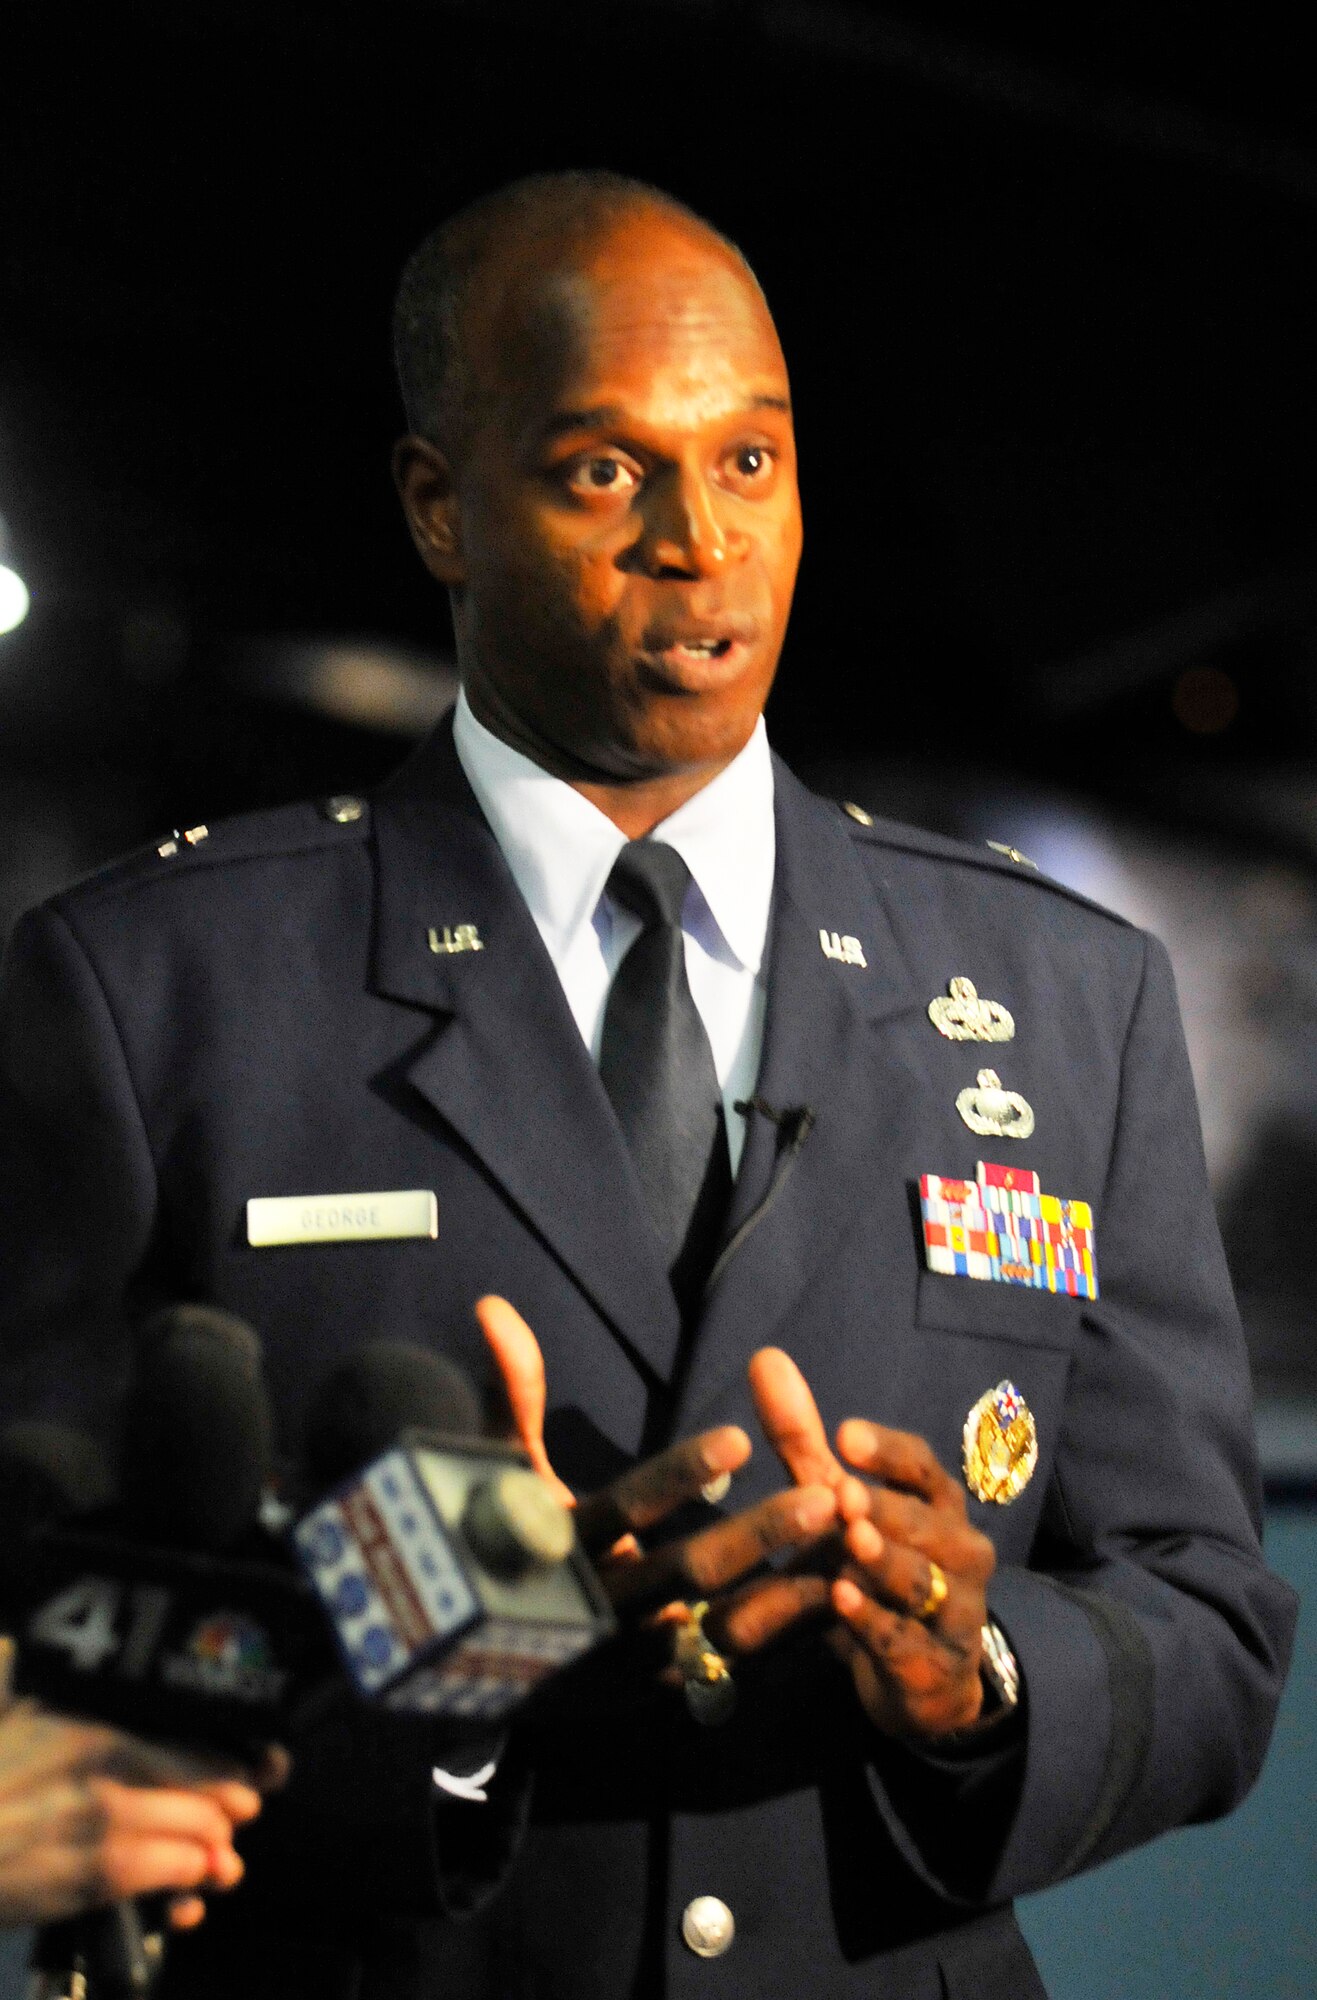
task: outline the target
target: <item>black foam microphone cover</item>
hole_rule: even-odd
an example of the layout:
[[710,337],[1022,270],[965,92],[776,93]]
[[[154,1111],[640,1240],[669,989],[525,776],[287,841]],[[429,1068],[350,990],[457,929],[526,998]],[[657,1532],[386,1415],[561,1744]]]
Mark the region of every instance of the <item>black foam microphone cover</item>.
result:
[[428,1349],[399,1340],[383,1339],[369,1343],[325,1379],[309,1407],[304,1437],[303,1466],[313,1492],[333,1486],[394,1445],[401,1432],[413,1428],[441,1431],[455,1436],[478,1437],[482,1429],[480,1406],[473,1384],[461,1369]]
[[109,1461],[93,1439],[63,1424],[41,1420],[22,1420],[9,1424],[0,1435],[0,1604],[7,1606],[15,1593],[22,1595],[29,1577],[29,1539],[35,1531],[65,1516],[83,1514],[106,1506],[115,1495]]
[[145,1322],[138,1334],[126,1402],[120,1484],[124,1524],[148,1541],[207,1552],[229,1549],[254,1523],[273,1467],[272,1417],[262,1376],[260,1344],[252,1330],[232,1314],[208,1305],[188,1304],[165,1307]]
[[104,1451],[91,1437],[63,1424],[42,1420],[17,1420],[0,1432],[0,1542],[66,1513],[78,1513],[104,1506],[114,1497],[112,1472]]

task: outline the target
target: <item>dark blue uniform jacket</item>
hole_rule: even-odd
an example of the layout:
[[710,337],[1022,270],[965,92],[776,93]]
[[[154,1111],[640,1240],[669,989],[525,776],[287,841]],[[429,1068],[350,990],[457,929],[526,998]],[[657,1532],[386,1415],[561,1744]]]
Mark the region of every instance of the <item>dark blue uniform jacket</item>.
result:
[[[814,1124],[796,1153],[769,1118],[753,1117],[727,1228],[736,1243],[706,1301],[671,1421],[678,1432],[753,1419],[744,1378],[755,1348],[780,1343],[804,1368],[828,1425],[856,1413],[922,1433],[954,1470],[970,1406],[1007,1377],[1035,1414],[1040,1462],[1013,1504],[969,1506],[999,1552],[989,1603],[1019,1657],[1028,1691],[1023,1755],[954,1764],[923,1760],[868,1733],[843,1674],[815,1636],[742,1670],[739,1714],[723,1731],[699,1730],[674,1696],[603,1682],[517,1733],[481,1832],[451,1831],[441,1894],[426,1757],[385,1730],[327,1737],[297,1801],[269,1809],[271,1858],[196,1944],[175,1948],[177,1991],[262,1991],[587,2000],[982,1995],[1040,1992],[1008,1901],[1179,1823],[1226,1811],[1252,1782],[1265,1748],[1291,1635],[1292,1601],[1261,1561],[1247,1366],[1215,1223],[1168,960],[1157,941],[1009,860],[889,823],[860,825],[777,768],[778,857],[760,1098],[779,1111],[810,1106]],[[292,1450],[307,1395],[338,1358],[381,1334],[426,1341],[483,1370],[471,1302],[487,1290],[508,1295],[535,1327],[546,1356],[554,1462],[579,1491],[602,1483],[635,1455],[680,1354],[679,1315],[646,1229],[625,1145],[542,944],[460,772],[446,728],[357,819],[338,824],[313,804],[254,816],[107,870],[24,919],[12,943],[4,995],[0,1231],[4,1416],[41,1410],[113,1426],[131,1316],[165,1299],[213,1299],[259,1328],[285,1443]],[[921,1173],[972,1177],[981,1158],[1038,1171],[1043,1191],[1093,1204],[1101,1295],[1094,1303],[925,1270],[916,1190]],[[248,1248],[248,1197],[414,1188],[437,1194],[438,1239]],[[1014,1013],[1015,1040],[995,1048],[943,1039],[926,1009],[958,974]],[[1029,1140],[975,1138],[955,1098],[990,1062],[1037,1114]],[[533,1770],[531,1822],[501,1889],[476,1915],[451,1922],[498,1824],[512,1836]],[[680,1911],[702,1893],[725,1900],[738,1929],[725,1957],[698,1959],[680,1941]],[[737,1480],[732,1505],[769,1492],[782,1476],[766,1447]],[[295,1840],[313,1917],[298,1910],[274,1850]],[[428,932],[475,924],[484,950],[436,956]],[[819,931],[859,939],[864,966],[825,954]]]

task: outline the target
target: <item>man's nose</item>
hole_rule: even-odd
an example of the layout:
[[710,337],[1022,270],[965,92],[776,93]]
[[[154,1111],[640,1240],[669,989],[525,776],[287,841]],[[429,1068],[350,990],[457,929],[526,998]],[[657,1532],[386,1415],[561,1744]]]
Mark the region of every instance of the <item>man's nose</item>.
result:
[[652,574],[704,578],[716,576],[745,556],[749,540],[720,519],[715,497],[704,478],[695,471],[678,468],[652,492],[645,536],[647,566]]

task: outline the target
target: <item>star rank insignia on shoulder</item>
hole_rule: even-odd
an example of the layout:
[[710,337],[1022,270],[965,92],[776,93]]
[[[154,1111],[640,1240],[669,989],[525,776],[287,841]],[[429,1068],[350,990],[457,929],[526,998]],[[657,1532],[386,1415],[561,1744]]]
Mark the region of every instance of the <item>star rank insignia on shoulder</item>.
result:
[[1014,864],[1036,870],[1039,864],[1013,845],[989,839],[986,844],[989,848]]

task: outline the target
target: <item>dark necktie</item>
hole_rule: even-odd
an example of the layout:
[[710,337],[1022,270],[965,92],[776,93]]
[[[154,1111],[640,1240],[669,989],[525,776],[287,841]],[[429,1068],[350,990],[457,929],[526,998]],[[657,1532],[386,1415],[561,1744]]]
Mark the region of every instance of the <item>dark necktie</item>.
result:
[[709,1040],[688,986],[681,916],[691,872],[675,850],[659,841],[631,841],[620,853],[607,883],[609,895],[637,915],[643,927],[615,975],[605,1010],[599,1071],[627,1140],[650,1216],[683,1311],[695,1305],[710,1268],[730,1196],[730,1170],[719,1085]]

